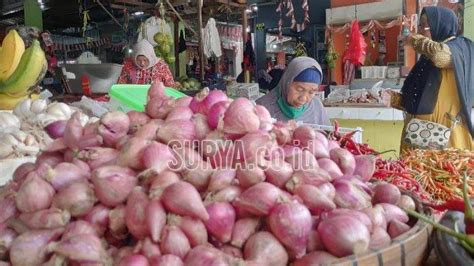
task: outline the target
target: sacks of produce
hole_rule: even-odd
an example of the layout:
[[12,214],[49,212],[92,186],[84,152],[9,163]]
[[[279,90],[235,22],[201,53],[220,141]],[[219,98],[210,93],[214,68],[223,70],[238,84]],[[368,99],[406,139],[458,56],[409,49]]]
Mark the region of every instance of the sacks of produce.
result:
[[388,247],[394,238],[401,237],[413,224],[403,209],[414,206],[413,199],[402,196],[397,187],[385,183],[373,184],[357,173],[371,174],[375,168],[375,161],[360,161],[349,152],[328,141],[325,135],[309,127],[296,127],[291,123],[272,124],[269,111],[243,98],[232,100],[220,91],[205,91],[193,98],[186,97],[176,100],[165,96],[163,84],[153,84],[149,91],[146,113],[108,112],[99,121],[83,124],[79,113],[73,113],[62,131],[56,133],[53,142],[41,153],[36,162],[19,166],[11,182],[0,190],[0,205],[4,210],[0,216],[0,231],[5,240],[0,259],[15,265],[64,264],[137,265],[282,265],[311,265],[330,262],[355,254],[361,254]]

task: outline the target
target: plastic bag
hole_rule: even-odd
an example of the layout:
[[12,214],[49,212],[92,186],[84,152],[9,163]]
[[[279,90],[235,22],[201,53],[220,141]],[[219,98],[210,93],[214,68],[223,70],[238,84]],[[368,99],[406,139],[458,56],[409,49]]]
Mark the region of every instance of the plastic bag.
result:
[[82,96],[81,101],[72,103],[71,105],[78,108],[88,115],[96,117],[100,117],[111,110],[111,109],[108,103],[104,102],[99,102],[85,96]]
[[357,66],[363,65],[365,61],[367,45],[363,36],[360,30],[359,23],[357,19],[352,22],[351,29],[350,38],[348,48],[344,56],[344,61],[348,60],[348,61]]

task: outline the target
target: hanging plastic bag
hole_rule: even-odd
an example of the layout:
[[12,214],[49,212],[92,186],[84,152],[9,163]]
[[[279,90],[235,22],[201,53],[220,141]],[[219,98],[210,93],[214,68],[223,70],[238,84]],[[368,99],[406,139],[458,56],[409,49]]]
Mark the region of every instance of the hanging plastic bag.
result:
[[360,29],[359,22],[357,19],[352,22],[349,44],[347,50],[344,56],[344,61],[348,60],[351,63],[356,66],[363,65],[365,61],[367,45]]

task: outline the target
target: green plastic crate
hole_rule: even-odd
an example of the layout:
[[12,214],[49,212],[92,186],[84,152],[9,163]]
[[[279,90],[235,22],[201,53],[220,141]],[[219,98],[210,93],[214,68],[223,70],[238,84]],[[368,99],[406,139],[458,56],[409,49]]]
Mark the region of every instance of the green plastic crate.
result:
[[[150,85],[144,85],[122,84],[113,85],[109,92],[110,98],[110,103],[113,109],[126,112],[133,110],[141,112],[145,111],[145,107],[147,100],[147,95]],[[165,88],[165,93],[169,96],[177,99],[187,95],[172,88]]]

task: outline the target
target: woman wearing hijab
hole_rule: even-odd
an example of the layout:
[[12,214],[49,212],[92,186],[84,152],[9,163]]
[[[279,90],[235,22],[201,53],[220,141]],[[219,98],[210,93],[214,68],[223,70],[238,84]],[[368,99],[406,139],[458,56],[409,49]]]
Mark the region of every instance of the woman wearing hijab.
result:
[[133,49],[133,56],[132,60],[125,60],[123,68],[118,83],[125,84],[150,84],[156,82],[163,82],[166,87],[176,87],[176,83],[174,81],[173,76],[167,64],[161,59],[157,58],[153,47],[146,39],[136,43]]
[[265,106],[269,111],[273,118],[282,121],[295,120],[310,124],[331,125],[320,99],[314,97],[322,80],[322,73],[321,68],[317,61],[308,57],[297,57],[291,61],[284,73],[277,87],[264,96],[257,100],[257,104]]
[[[401,151],[403,152],[415,147],[411,138],[420,138],[415,134],[411,134],[411,130],[416,131],[416,124],[408,126],[413,118],[443,125],[451,130],[447,147],[473,150],[473,141],[474,131],[471,117],[473,94],[474,62],[471,56],[474,55],[474,47],[472,42],[465,37],[457,36],[458,28],[458,19],[452,10],[439,7],[425,7],[422,12],[420,27],[420,34],[409,36],[407,41],[416,51],[422,55],[407,78],[400,94],[391,92],[391,105],[395,108],[405,111],[406,115],[405,126],[402,134]],[[439,133],[428,130],[423,133],[419,131],[419,136],[425,139],[421,140],[430,143]]]

